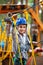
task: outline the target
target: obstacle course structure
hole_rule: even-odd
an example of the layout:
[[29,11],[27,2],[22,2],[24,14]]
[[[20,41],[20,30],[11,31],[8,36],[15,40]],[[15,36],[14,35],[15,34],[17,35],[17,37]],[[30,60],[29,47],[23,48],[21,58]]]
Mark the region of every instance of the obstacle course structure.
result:
[[[12,13],[12,18],[14,22],[16,21],[17,17],[15,18],[15,16],[13,16],[13,12],[14,14],[17,14],[17,13],[22,13],[22,14],[24,13],[26,20],[28,20],[28,13],[30,14],[35,23],[33,23],[37,25],[37,30],[38,30],[38,33],[37,34],[39,35],[37,36],[37,42],[39,42],[40,41],[40,32],[43,31],[43,24],[38,16],[39,13],[38,12],[39,11],[39,3],[40,3],[40,5],[42,5],[43,6],[43,1],[40,2],[36,0],[35,0],[35,6],[32,6],[32,7],[28,5],[27,5],[27,1],[26,1],[26,4],[24,5],[23,4],[20,4],[20,5],[15,5],[15,4],[3,4],[3,5],[0,5],[0,14],[5,14],[5,13],[11,12]],[[11,51],[12,50],[12,36],[11,35],[8,38],[6,34],[6,29],[4,29],[4,31],[2,32],[2,23],[0,27],[0,65],[2,65],[2,61],[4,65],[6,64],[6,62],[5,59],[7,58],[7,62],[9,62],[8,65],[10,65],[10,62],[12,61],[12,52]],[[6,51],[6,41],[8,42],[8,46]],[[40,46],[40,43],[37,44],[37,46]],[[33,52],[33,56],[34,56],[34,52]],[[34,59],[34,62],[35,62],[35,59]],[[33,8],[35,8],[35,10]],[[10,61],[8,61],[9,59]],[[35,63],[34,65],[36,65]],[[8,50],[10,50],[8,51]],[[4,63],[5,62],[5,64]],[[21,0],[22,1],[22,0]],[[38,3],[37,2],[38,2]],[[32,42],[31,42],[32,43]],[[12,64],[13,64],[13,63]]]

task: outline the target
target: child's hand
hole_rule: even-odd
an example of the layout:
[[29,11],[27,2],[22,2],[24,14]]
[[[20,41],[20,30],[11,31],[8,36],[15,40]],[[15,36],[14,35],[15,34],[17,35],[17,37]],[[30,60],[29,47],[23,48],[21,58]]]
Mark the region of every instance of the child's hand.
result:
[[[34,53],[36,53],[38,49],[39,51],[40,49],[40,47],[35,47],[37,48],[33,49]],[[32,49],[29,49],[29,52],[32,53]]]
[[32,51],[32,49],[29,49],[30,54]]

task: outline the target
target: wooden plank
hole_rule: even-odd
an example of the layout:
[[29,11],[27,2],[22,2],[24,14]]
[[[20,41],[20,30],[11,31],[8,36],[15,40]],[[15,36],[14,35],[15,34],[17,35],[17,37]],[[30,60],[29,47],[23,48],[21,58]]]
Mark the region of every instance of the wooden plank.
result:
[[8,4],[10,5],[6,4],[2,4],[4,5],[0,5],[0,14],[4,14],[10,12],[14,12],[15,13],[21,11],[19,10],[23,10],[27,8],[27,5],[16,5],[10,4],[12,5]]

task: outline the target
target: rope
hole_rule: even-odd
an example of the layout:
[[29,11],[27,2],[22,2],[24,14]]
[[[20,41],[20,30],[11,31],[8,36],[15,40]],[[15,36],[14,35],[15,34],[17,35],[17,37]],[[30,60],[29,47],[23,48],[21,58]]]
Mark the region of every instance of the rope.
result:
[[[20,51],[20,47],[18,39],[18,35],[16,33],[16,43],[18,47],[18,51],[20,55],[20,59],[21,65],[23,65],[22,60],[22,56]],[[16,28],[16,27],[14,27],[14,28],[17,33]],[[13,21],[16,22],[16,20]]]
[[20,47],[18,39],[18,36],[16,34],[16,40],[18,47],[18,51],[20,55],[20,59],[21,65],[23,65],[22,60],[22,56],[20,51]]
[[[18,35],[16,33],[16,43],[18,47],[18,52],[20,55],[20,59],[21,65],[23,65],[22,60],[22,56],[20,51],[20,47],[18,39]],[[16,32],[17,32],[16,29],[16,27],[14,27]]]
[[32,59],[32,55],[28,60],[26,65],[29,65]]
[[12,64],[14,65],[14,62],[12,57],[12,53],[10,53],[9,64],[10,65],[11,65],[11,61],[12,59]]
[[34,51],[32,43],[32,38],[29,32],[28,36],[29,35],[31,47],[32,49],[32,54],[34,62],[34,65],[36,65],[35,54],[34,56]]

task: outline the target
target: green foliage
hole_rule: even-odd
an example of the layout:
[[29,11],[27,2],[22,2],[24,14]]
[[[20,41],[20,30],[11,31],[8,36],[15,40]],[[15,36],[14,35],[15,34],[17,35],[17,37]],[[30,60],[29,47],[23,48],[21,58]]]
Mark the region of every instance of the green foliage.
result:
[[35,0],[30,0],[27,2],[31,3]]
[[0,4],[4,4],[8,2],[10,0],[0,0]]
[[[4,4],[12,0],[0,0],[0,4]],[[32,3],[34,0],[28,0],[28,2]],[[17,0],[19,1],[21,0]]]

